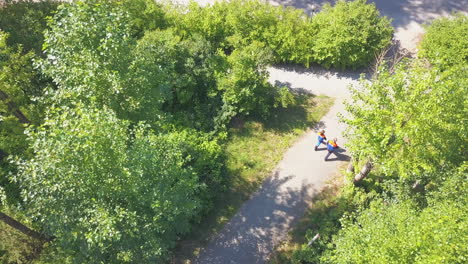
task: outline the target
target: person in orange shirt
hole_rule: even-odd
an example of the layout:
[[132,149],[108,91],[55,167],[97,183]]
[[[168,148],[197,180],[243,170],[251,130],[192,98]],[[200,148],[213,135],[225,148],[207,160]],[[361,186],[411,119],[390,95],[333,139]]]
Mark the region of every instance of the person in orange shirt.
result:
[[324,131],[323,129],[318,132],[318,136],[317,138],[318,142],[317,142],[315,147],[315,151],[317,151],[318,147],[323,143],[323,144],[327,145],[326,141],[327,139],[325,135],[325,129]]
[[327,155],[326,155],[324,160],[327,161],[330,155],[338,148],[340,147],[337,144],[337,138],[332,139],[334,140],[329,140],[327,146],[328,151]]

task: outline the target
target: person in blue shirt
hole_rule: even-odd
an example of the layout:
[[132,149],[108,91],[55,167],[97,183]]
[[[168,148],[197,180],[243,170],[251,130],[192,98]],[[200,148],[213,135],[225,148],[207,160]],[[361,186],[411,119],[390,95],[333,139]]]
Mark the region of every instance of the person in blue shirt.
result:
[[328,152],[326,156],[325,157],[325,161],[327,161],[329,157],[335,150],[339,148],[339,146],[337,144],[337,138],[332,139],[334,140],[329,140],[327,144],[327,148]]
[[325,135],[325,129],[324,131],[323,129],[319,131],[318,134],[317,138],[318,142],[317,142],[315,147],[315,151],[317,151],[318,147],[323,143],[325,145],[327,145],[326,141],[327,139]]

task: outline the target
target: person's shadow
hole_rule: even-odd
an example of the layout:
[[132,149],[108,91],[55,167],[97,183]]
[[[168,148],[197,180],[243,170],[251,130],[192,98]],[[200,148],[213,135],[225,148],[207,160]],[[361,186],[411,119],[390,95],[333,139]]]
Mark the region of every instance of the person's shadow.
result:
[[335,160],[342,161],[350,161],[351,157],[345,154],[342,154],[346,152],[346,149],[341,148],[337,148],[332,154],[333,157],[333,155],[336,156],[332,158],[328,158],[327,161],[337,161]]

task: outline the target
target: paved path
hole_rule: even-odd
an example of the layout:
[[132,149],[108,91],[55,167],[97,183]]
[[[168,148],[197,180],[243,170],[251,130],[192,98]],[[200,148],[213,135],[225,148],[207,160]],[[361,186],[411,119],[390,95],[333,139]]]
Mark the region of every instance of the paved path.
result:
[[[200,254],[194,263],[205,264],[250,264],[267,262],[269,256],[280,242],[287,237],[288,232],[305,211],[314,194],[320,190],[329,177],[336,174],[338,165],[350,158],[344,149],[334,160],[325,163],[323,159],[326,153],[324,147],[316,153],[313,149],[316,138],[315,131],[320,128],[325,128],[328,138],[337,137],[339,145],[343,145],[345,141],[341,134],[344,129],[344,125],[338,122],[337,113],[344,112],[343,101],[349,98],[348,85],[357,82],[358,73],[339,73],[317,69],[290,68],[272,67],[270,71],[270,82],[275,83],[280,83],[295,89],[304,89],[316,94],[324,94],[336,98],[336,102],[319,124],[295,143],[287,152],[270,177],[266,179],[259,190],[243,205],[235,216],[225,226]],[[421,25],[440,15],[447,15],[453,10],[460,10],[468,8],[467,0],[373,0],[381,13],[392,18],[395,29],[395,38],[400,41],[402,47],[414,52],[423,29]],[[310,14],[313,9],[318,10],[323,3],[328,1],[298,0],[278,0],[269,2],[303,8]],[[203,4],[210,3],[214,0],[197,0]]]
[[[308,132],[288,150],[275,170],[273,175],[265,180],[259,190],[242,206],[238,212],[207,247],[202,251],[195,263],[205,264],[254,263],[265,263],[268,257],[276,245],[286,238],[289,230],[304,213],[313,195],[321,189],[327,179],[336,174],[338,165],[350,158],[345,152],[339,153],[338,157],[331,156],[331,161],[325,162],[324,157],[327,152],[323,146],[315,153],[314,146],[316,139],[316,133]],[[324,77],[324,70],[317,73],[301,73],[290,69],[270,68],[272,82],[278,81],[282,83],[286,83],[293,88],[299,88],[315,92],[326,91],[328,95],[337,97],[337,101],[315,129],[324,128],[328,137],[331,138],[337,136],[339,144],[344,144],[344,139],[341,134],[344,128],[342,124],[338,122],[337,113],[344,111],[342,102],[347,94],[347,85],[354,82],[352,78],[341,76],[328,72],[328,77]],[[356,74],[350,74],[353,78]]]

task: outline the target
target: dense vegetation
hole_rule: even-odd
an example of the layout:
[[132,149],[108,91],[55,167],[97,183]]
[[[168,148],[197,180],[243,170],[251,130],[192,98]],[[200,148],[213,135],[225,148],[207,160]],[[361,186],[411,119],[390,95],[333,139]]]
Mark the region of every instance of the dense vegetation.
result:
[[302,11],[288,7],[268,5],[259,1],[233,1],[227,2],[221,1],[204,8],[193,2],[189,6],[186,13],[175,12],[171,14],[176,22],[175,28],[183,35],[192,34],[200,34],[224,50],[228,52],[238,47],[242,47],[257,41],[264,43],[272,50],[274,57],[274,62],[285,62],[302,64],[308,67],[311,63],[316,63],[326,67],[343,68],[359,68],[367,66],[374,58],[375,54],[390,44],[393,30],[388,19],[380,16],[378,11],[373,4],[366,4],[366,0],[357,0],[355,1],[338,1],[335,6],[325,4],[322,11],[313,17],[306,16]]
[[[363,67],[373,59],[373,53],[389,44],[392,30],[387,19],[380,18],[374,6],[359,0],[325,7],[322,15],[311,18],[297,10],[275,7],[255,1],[233,1],[203,8],[194,3],[187,8],[160,5],[151,0],[91,1],[70,3],[10,1],[0,8],[0,156],[1,160],[0,195],[2,218],[7,213],[39,233],[34,239],[28,238],[2,223],[0,254],[4,263],[27,262],[34,259],[48,263],[147,263],[167,260],[178,239],[203,219],[231,181],[226,175],[226,156],[229,152],[229,126],[233,118],[239,119],[254,118],[266,120],[280,108],[295,108],[299,99],[285,87],[277,87],[268,82],[267,66],[275,61],[305,64],[318,63],[328,67],[351,68]],[[330,43],[328,34],[339,35]],[[327,26],[336,20],[338,26]]]
[[353,155],[355,167],[370,162],[374,168],[364,180],[345,186],[339,197],[335,198],[336,205],[329,207],[327,213],[322,213],[327,222],[316,221],[306,237],[309,241],[317,232],[321,234],[320,239],[309,246],[305,244],[293,253],[290,260],[294,263],[464,263],[468,260],[467,241],[467,214],[468,207],[467,192],[466,140],[467,136],[466,109],[468,80],[466,55],[468,34],[468,21],[466,16],[458,14],[453,17],[436,20],[428,29],[420,45],[419,59],[404,60],[397,65],[383,63],[370,81],[363,80],[362,85],[352,90],[353,101],[346,106],[351,116],[343,120],[348,124],[349,148]]

